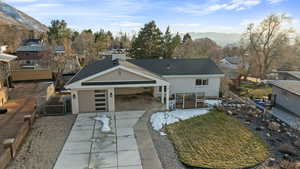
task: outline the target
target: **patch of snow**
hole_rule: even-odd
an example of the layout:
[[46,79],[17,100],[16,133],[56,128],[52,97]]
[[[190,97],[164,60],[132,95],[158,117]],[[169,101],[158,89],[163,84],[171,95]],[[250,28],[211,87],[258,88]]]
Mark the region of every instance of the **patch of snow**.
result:
[[93,118],[97,121],[99,121],[103,124],[102,125],[101,131],[104,132],[109,132],[111,131],[110,124],[110,119],[105,115],[100,115],[100,116]]
[[210,106],[218,106],[223,102],[220,100],[205,100],[204,103]]
[[163,126],[177,122],[181,120],[186,120],[190,118],[208,113],[210,109],[204,108],[206,109],[183,109],[185,110],[180,109],[168,112],[158,112],[152,115],[150,121],[154,130],[158,131],[162,135],[167,135],[164,133],[159,131],[163,128]]

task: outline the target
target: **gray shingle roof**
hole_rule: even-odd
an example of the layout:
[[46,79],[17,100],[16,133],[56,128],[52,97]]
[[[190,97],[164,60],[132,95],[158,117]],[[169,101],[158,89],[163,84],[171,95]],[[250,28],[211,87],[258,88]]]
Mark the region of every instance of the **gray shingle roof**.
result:
[[5,62],[9,62],[17,58],[17,56],[7,54],[3,53],[0,53],[0,61]]
[[[191,75],[212,74],[224,74],[211,59],[128,59],[127,61],[147,70],[150,72],[160,75]],[[113,64],[111,58],[106,58],[106,59],[98,61],[94,63],[83,68],[80,72],[76,74],[72,80],[67,83],[70,84],[76,81],[81,80],[85,78],[95,74],[113,67],[120,64]]]
[[29,45],[27,46],[21,46],[16,49],[16,52],[37,52],[47,50],[49,49],[49,47],[42,45]]
[[107,58],[105,59],[96,61],[95,63],[90,64],[86,66],[82,69],[76,74],[75,75],[67,84],[70,84],[75,82],[81,80],[98,73],[114,67],[119,65],[119,63],[117,62],[112,62],[111,58]]
[[288,71],[285,73],[287,73],[295,78],[300,80],[300,71]]
[[289,91],[289,92],[294,94],[300,96],[300,81],[294,80],[274,80],[276,81],[271,81],[271,84],[287,91]]
[[191,75],[212,74],[223,74],[223,73],[211,59],[208,59],[205,58],[201,59],[129,59],[128,61],[146,69],[154,73],[161,75]]
[[230,63],[233,64],[238,65],[242,63],[242,58],[237,56],[230,56],[232,57],[227,56],[227,57],[224,58]]

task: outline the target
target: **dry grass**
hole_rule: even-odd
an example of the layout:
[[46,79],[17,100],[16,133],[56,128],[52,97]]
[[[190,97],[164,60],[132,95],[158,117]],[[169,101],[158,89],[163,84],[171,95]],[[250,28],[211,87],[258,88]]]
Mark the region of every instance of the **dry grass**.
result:
[[267,96],[272,93],[272,88],[265,86],[256,86],[256,84],[250,83],[242,83],[241,86],[242,88],[240,92],[239,90],[239,95],[242,96],[246,96],[256,98],[262,98]]
[[265,143],[258,137],[245,127],[238,121],[220,112],[212,111],[210,113],[187,120],[175,123],[167,126],[168,137],[174,142],[175,148],[180,160],[185,164],[189,166],[208,168],[220,168],[225,169],[234,168],[238,168],[254,166],[266,160],[269,155],[268,149]]

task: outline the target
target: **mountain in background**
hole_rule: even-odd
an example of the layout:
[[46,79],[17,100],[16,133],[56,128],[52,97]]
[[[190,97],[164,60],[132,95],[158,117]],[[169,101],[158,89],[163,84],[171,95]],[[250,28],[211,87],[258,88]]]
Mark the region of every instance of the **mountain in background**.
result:
[[41,24],[40,22],[24,13],[13,7],[5,3],[1,2],[0,3],[0,46],[3,45],[8,45],[8,52],[12,52],[13,53],[17,47],[21,45],[23,40],[33,38],[44,38],[48,29],[45,25]]
[[9,5],[3,2],[0,2],[0,25],[13,25],[19,27],[22,29],[32,30],[40,32],[45,32],[47,31],[47,27],[38,21],[24,13]]
[[[229,44],[239,43],[237,42],[239,42],[241,38],[241,34],[235,33],[226,33],[208,32],[201,33],[199,32],[189,32],[190,36],[191,34],[192,39],[208,38],[214,41],[219,45],[223,47]],[[181,34],[182,37],[185,34]]]

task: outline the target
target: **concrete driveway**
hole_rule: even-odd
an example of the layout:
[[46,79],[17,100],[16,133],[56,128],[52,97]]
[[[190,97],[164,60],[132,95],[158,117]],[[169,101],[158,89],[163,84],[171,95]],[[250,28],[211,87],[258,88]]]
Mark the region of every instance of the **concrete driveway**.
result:
[[[133,129],[134,126],[138,120],[144,113],[144,111],[130,111],[126,112],[106,113],[91,113],[79,114],[61,153],[53,169],[86,169],[90,168],[97,169],[142,169],[141,159]],[[108,133],[101,132],[102,123],[94,119],[96,117],[101,114],[106,114],[110,119],[111,132],[106,132]]]

